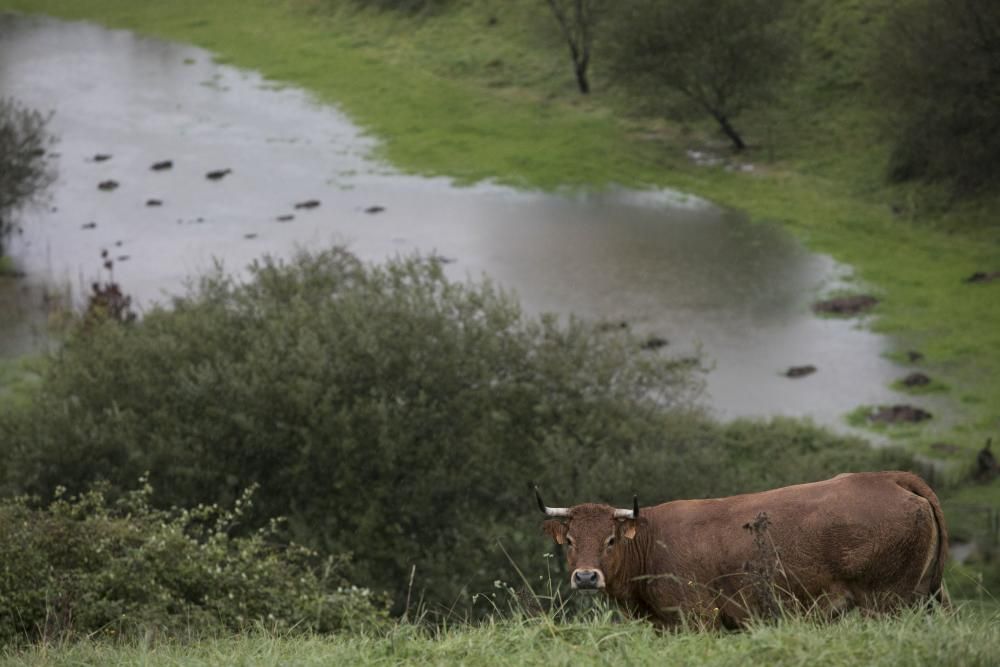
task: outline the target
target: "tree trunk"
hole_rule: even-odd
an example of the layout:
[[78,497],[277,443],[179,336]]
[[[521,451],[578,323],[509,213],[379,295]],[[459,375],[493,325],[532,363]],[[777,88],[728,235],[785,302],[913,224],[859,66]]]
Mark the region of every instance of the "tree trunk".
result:
[[731,124],[726,116],[722,114],[713,114],[723,131],[732,142],[736,151],[739,152],[744,150],[746,146],[741,136]]
[[579,89],[582,94],[589,94],[590,90],[589,82],[587,76],[587,68],[586,64],[576,64],[575,69],[576,77]]

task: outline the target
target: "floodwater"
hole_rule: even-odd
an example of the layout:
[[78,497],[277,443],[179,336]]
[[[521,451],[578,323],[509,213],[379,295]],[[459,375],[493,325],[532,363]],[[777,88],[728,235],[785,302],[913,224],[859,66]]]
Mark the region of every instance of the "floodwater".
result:
[[[209,52],[85,24],[7,15],[0,18],[0,93],[54,114],[50,127],[60,139],[54,149],[59,175],[50,204],[23,217],[24,235],[15,238],[14,254],[28,278],[0,283],[4,323],[0,328],[0,356],[24,353],[44,340],[34,333],[45,320],[29,305],[44,285],[67,286],[79,295],[94,278],[105,277],[100,253],[106,250],[114,261],[114,278],[143,306],[182,290],[184,279],[210,268],[217,259],[235,271],[265,252],[286,257],[298,249],[345,243],[361,257],[372,261],[417,252],[448,258],[447,273],[457,279],[489,277],[517,293],[528,312],[552,311],[626,322],[636,331],[669,339],[666,351],[687,355],[700,346],[709,365],[706,400],[721,416],[806,415],[821,423],[842,424],[841,417],[859,404],[891,402],[895,396],[885,386],[903,372],[881,356],[890,343],[849,321],[815,318],[808,305],[849,275],[848,268],[806,250],[780,227],[749,222],[744,215],[675,193],[617,190],[560,196],[487,185],[459,189],[445,180],[404,175],[369,157],[376,144],[334,108],[319,105],[303,92],[275,87],[256,74],[215,64]],[[819,372],[798,380],[780,375],[789,365],[816,365]],[[214,182],[205,173],[223,168],[233,172]],[[296,202],[320,200],[317,209],[294,209]],[[112,191],[98,190],[98,183],[114,179],[120,186]],[[152,163],[171,159],[172,170],[153,171]]]

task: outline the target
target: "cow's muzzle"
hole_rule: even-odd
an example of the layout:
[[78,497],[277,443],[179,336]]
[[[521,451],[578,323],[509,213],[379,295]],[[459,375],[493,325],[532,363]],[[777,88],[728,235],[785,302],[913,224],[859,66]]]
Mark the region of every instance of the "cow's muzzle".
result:
[[579,568],[573,571],[571,578],[571,588],[581,590],[600,590],[605,588],[605,581],[603,573],[600,570]]

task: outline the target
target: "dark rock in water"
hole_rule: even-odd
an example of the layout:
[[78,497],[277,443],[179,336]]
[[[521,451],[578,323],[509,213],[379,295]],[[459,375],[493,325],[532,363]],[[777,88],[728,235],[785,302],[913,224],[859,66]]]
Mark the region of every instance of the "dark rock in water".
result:
[[94,162],[101,162],[109,160],[113,157],[109,154],[97,154],[92,157]]
[[127,255],[120,255],[115,259],[120,262],[128,261],[130,258],[130,256],[126,254]]
[[364,212],[368,214],[375,214],[383,212],[386,210],[385,207],[378,205],[374,205],[368,207],[364,209]]
[[163,201],[158,199],[149,199],[146,203],[146,207],[159,207],[163,205]]
[[607,321],[598,323],[595,328],[595,330],[602,333],[628,329],[629,324],[626,321],[622,320],[623,321]]
[[432,254],[428,259],[433,262],[440,264],[449,264],[454,263],[457,259],[437,254]]
[[893,406],[880,406],[872,410],[868,417],[869,421],[887,424],[912,423],[916,423],[931,419],[932,414],[920,408],[909,405],[895,405]]
[[905,386],[912,387],[925,386],[931,383],[931,378],[925,374],[919,372],[915,372],[906,376],[902,381]]
[[87,230],[94,229],[98,226],[96,222],[89,222],[84,224],[83,224],[81,228]]
[[100,255],[102,259],[107,259],[108,255],[109,254],[107,249],[102,249]]
[[217,170],[211,171],[206,174],[206,178],[210,180],[220,180],[231,173],[232,173],[232,169],[226,168],[228,169]]
[[978,452],[976,462],[976,471],[975,476],[978,481],[988,481],[997,475],[1000,471],[1000,467],[994,455],[991,450],[992,439],[987,439],[985,446]]
[[912,363],[918,362],[924,358],[923,353],[915,350],[909,350],[907,353],[907,359]]
[[294,219],[295,216],[290,214],[285,214],[287,215],[283,215],[277,216],[276,220],[279,222],[288,222]]
[[156,162],[151,166],[151,170],[157,171],[170,170],[173,166],[173,162],[170,160],[165,160],[163,161]]
[[321,202],[317,200],[308,200],[302,202],[296,203],[294,206],[295,209],[312,209],[316,208],[320,206]]
[[817,371],[817,367],[813,365],[805,365],[801,366],[793,366],[788,368],[784,375],[789,378],[798,378],[813,374]]
[[106,260],[103,265],[105,269],[109,270],[110,271],[113,267],[113,262],[110,260]]
[[659,349],[668,345],[670,343],[667,339],[657,336],[651,336],[640,344],[640,348],[644,350],[650,350],[650,351]]
[[965,279],[964,282],[972,284],[979,283],[988,283],[1000,279],[1000,271],[986,272],[979,272],[977,271]]
[[119,187],[119,182],[112,180],[107,180],[99,183],[97,188],[103,191],[113,191]]
[[815,312],[842,315],[852,315],[866,311],[875,306],[878,302],[878,298],[868,295],[850,295],[821,301],[814,303],[813,308]]
[[930,445],[930,447],[932,450],[944,453],[951,454],[958,452],[960,449],[957,445],[941,442],[937,442]]
[[250,240],[255,239],[259,236],[255,233],[246,233],[248,234],[244,234],[244,238]]
[[123,241],[119,240],[117,241],[116,241],[114,245],[117,247],[121,247],[123,245]]

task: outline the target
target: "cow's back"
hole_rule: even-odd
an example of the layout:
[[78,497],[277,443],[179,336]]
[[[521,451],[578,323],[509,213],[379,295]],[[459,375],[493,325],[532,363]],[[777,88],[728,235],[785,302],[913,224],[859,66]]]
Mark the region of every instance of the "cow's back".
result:
[[[655,537],[649,561],[651,571],[671,576],[653,580],[648,590],[653,605],[678,596],[706,605],[704,594],[719,593],[710,603],[739,618],[739,606],[746,606],[747,589],[755,583],[747,571],[773,572],[776,589],[794,594],[802,602],[840,610],[852,607],[887,608],[938,592],[947,539],[936,496],[918,476],[903,472],[845,474],[829,480],[721,499],[677,501],[644,510]],[[768,525],[755,542],[755,532],[748,528],[764,513]],[[692,590],[700,589],[705,593],[699,598]]]

